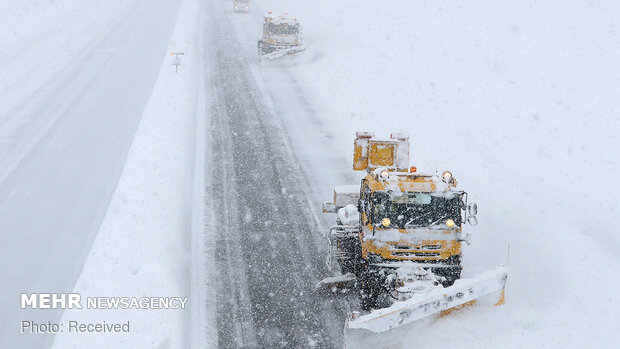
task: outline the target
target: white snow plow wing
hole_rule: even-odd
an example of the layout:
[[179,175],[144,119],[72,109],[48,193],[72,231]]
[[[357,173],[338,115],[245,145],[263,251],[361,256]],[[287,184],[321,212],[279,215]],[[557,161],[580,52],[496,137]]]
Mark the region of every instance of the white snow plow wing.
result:
[[445,288],[436,288],[425,294],[416,294],[404,301],[396,302],[389,307],[375,310],[367,314],[358,316],[353,316],[345,323],[345,331],[355,329],[362,329],[377,333],[382,332],[434,315],[449,312],[453,309],[458,309],[465,306],[473,305],[478,299],[496,296],[493,302],[496,306],[504,303],[504,290],[509,270],[503,266],[499,266],[494,269],[480,274],[472,278],[457,280],[452,286]]
[[270,53],[259,55],[260,60],[268,61],[272,61],[286,56],[294,55],[305,50],[305,48],[302,44],[297,46],[283,47],[279,48],[275,51]]
[[335,277],[326,278],[319,282],[315,287],[315,291],[320,292],[325,294],[334,293],[345,293],[352,289],[356,286],[357,282],[355,275],[351,273],[348,274],[335,276]]

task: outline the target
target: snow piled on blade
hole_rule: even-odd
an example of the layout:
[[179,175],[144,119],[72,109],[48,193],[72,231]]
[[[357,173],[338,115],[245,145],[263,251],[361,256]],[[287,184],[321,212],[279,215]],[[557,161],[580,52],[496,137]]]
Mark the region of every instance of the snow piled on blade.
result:
[[499,299],[499,294],[505,287],[508,274],[507,268],[501,266],[493,270],[487,271],[469,279],[459,279],[451,286],[447,288],[439,287],[425,293],[415,294],[410,298],[404,301],[395,303],[390,307],[376,310],[348,321],[345,327],[345,331],[352,329],[363,329],[378,333],[387,331],[398,326],[405,325],[452,308],[477,300],[482,297],[497,294],[496,303]]

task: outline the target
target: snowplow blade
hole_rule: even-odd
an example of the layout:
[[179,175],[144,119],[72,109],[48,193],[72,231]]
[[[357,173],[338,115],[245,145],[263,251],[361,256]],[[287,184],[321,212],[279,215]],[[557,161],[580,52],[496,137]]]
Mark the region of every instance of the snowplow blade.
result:
[[351,273],[346,274],[333,277],[326,278],[322,280],[315,286],[315,290],[317,293],[329,295],[343,295],[347,293],[356,287],[357,281],[356,276]]
[[305,47],[302,45],[298,45],[300,46],[293,46],[282,49],[279,49],[273,52],[266,54],[264,54],[260,55],[260,59],[266,61],[271,61],[287,56],[293,55],[300,52],[305,51]]
[[348,319],[345,325],[345,333],[350,330],[364,330],[379,333],[435,315],[445,315],[454,310],[471,305],[482,299],[492,298],[493,305],[501,305],[504,301],[504,290],[508,275],[508,269],[503,266],[499,266],[494,269],[480,274],[472,278],[457,280],[451,287],[435,289],[426,294],[415,295],[411,298],[401,302],[397,302],[388,308],[378,309],[367,314]]

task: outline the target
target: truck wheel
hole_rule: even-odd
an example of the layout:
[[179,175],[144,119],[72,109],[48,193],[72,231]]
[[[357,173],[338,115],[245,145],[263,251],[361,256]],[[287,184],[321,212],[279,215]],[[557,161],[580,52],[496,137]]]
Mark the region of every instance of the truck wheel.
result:
[[459,267],[441,268],[441,271],[435,273],[436,275],[443,276],[446,280],[441,284],[445,287],[448,287],[453,285],[456,280],[460,279],[461,269],[460,265]]
[[384,307],[383,302],[384,297],[382,295],[387,294],[384,284],[384,278],[376,271],[367,270],[362,274],[361,281],[360,299],[362,310],[367,311]]
[[446,264],[454,265],[452,267],[444,268],[435,268],[431,271],[436,275],[444,277],[446,280],[442,284],[444,287],[448,287],[454,284],[456,280],[460,279],[462,268],[460,263],[461,261],[461,256],[453,256],[445,261],[445,265]]
[[349,237],[338,240],[339,249],[346,254],[346,258],[341,259],[340,262],[341,269],[343,274],[352,273],[359,276],[362,268],[361,247],[358,237]]
[[366,281],[362,280],[362,285],[360,293],[361,310],[366,311],[370,311],[376,308],[376,301],[377,295],[372,291],[374,291],[370,286],[369,288]]
[[258,41],[257,43],[257,47],[258,51],[259,62],[261,61],[261,57],[263,53],[263,45],[262,41]]

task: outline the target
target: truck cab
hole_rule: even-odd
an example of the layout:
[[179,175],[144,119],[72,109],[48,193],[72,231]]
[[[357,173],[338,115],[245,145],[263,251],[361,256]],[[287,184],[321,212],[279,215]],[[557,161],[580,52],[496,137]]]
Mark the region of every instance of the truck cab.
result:
[[383,267],[398,266],[397,262],[408,261],[426,265],[432,268],[433,273],[445,277],[445,284],[450,285],[460,277],[461,243],[464,239],[462,230],[466,193],[456,189],[456,182],[448,172],[441,176],[434,174],[426,174],[414,172],[391,172],[385,169],[379,168],[368,174],[362,181],[358,208],[360,220],[359,238],[361,246],[361,257],[368,266],[379,265]]

